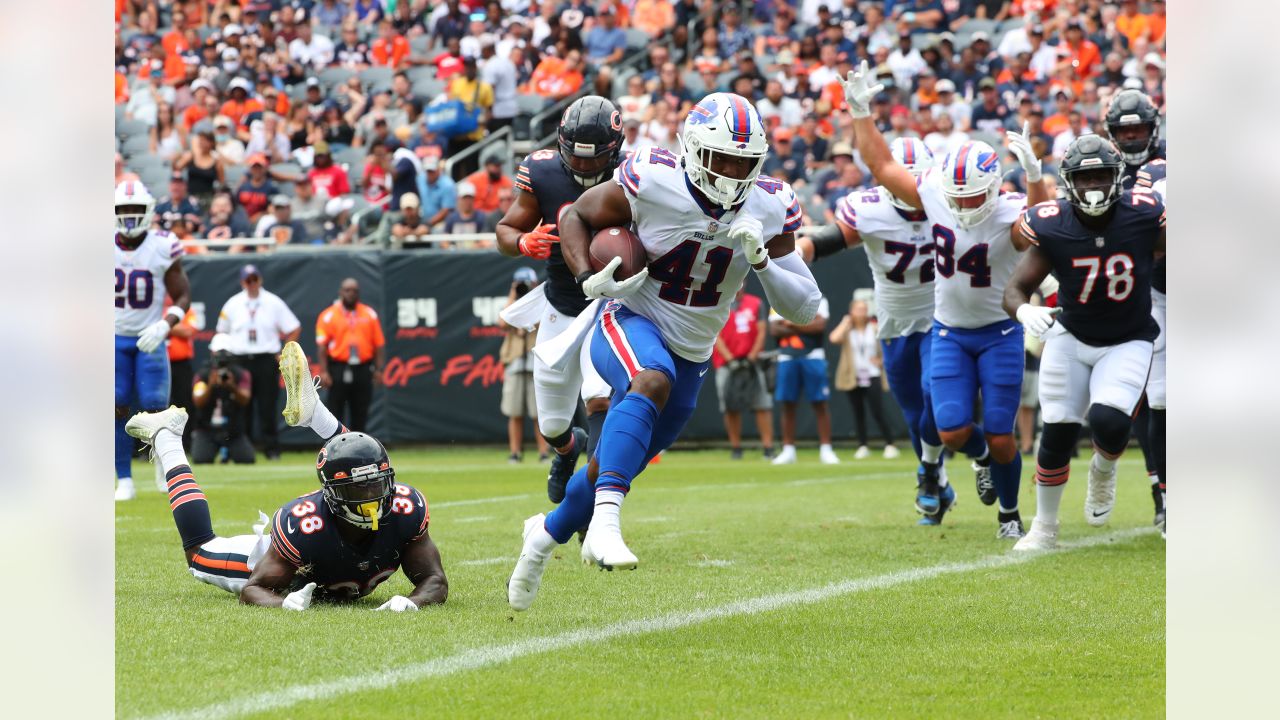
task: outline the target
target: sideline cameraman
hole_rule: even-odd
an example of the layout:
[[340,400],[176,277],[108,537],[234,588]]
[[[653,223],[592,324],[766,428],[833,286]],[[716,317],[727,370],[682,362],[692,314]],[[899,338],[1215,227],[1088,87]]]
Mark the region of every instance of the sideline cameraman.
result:
[[255,463],[255,454],[247,434],[248,407],[251,399],[252,379],[248,371],[234,363],[234,358],[230,352],[230,336],[217,333],[210,342],[211,364],[196,377],[192,393],[195,426],[192,438],[192,459],[197,464],[212,463],[222,447],[226,449],[223,462],[229,458],[237,463]]
[[[532,351],[537,339],[537,330],[529,331],[508,324],[499,317],[499,324],[506,333],[498,358],[504,367],[504,379],[500,407],[503,414],[508,418],[509,462],[518,463],[522,461],[524,417],[532,418],[536,427],[537,415],[534,392]],[[515,271],[508,297],[507,307],[524,296],[540,283],[533,268],[523,267]],[[539,452],[539,462],[547,461],[549,452],[547,442],[539,432],[533,432]]]

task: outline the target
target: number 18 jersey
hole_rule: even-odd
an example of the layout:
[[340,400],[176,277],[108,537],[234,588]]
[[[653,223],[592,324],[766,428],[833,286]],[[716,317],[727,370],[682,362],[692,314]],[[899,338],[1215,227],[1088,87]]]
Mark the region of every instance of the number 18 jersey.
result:
[[649,258],[649,277],[642,287],[621,304],[655,323],[671,351],[692,363],[710,359],[716,338],[728,320],[730,306],[750,267],[740,245],[729,240],[728,229],[740,212],[760,220],[766,241],[780,234],[794,232],[802,223],[800,204],[788,183],[761,175],[737,209],[723,212],[705,203],[688,180],[678,156],[660,148],[650,148],[631,155],[615,172],[614,179],[622,188],[631,206],[633,224]]
[[164,278],[166,271],[183,255],[183,247],[177,238],[164,231],[154,230],[148,232],[140,245],[132,251],[115,242],[115,335],[137,336],[148,326],[159,320],[162,314],[166,290]]
[[1003,292],[1012,276],[1020,253],[1010,241],[1010,229],[1026,208],[1026,196],[1020,193],[1001,193],[996,197],[996,210],[979,225],[967,229],[959,228],[943,190],[938,169],[930,169],[922,176],[918,189],[930,226],[935,248],[935,318],[944,325],[957,328],[974,329],[1009,320],[1002,306]]
[[932,325],[934,312],[934,244],[930,236],[930,226],[924,213],[907,213],[894,206],[889,191],[881,186],[865,191],[851,192],[837,204],[836,221],[857,231],[865,249],[874,280],[874,292],[879,339],[886,340],[928,331]]

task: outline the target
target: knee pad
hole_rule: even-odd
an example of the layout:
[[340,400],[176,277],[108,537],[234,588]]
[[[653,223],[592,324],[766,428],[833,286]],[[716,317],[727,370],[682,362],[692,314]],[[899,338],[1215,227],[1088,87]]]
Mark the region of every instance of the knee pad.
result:
[[1072,423],[1054,423],[1044,425],[1040,440],[1040,446],[1037,457],[1036,476],[1038,483],[1048,485],[1062,484],[1067,481],[1072,450],[1078,440],[1081,425]]
[[[555,448],[560,448],[566,445],[572,438],[572,430],[568,421],[561,421],[557,419],[545,424],[541,417],[539,420],[539,429],[543,436],[550,445]],[[550,428],[551,431],[560,430],[554,434],[548,431],[548,426],[553,422],[554,426]]]
[[1007,464],[1013,461],[1018,454],[1018,449],[1013,437],[1011,434],[987,434],[986,437],[991,459],[995,462],[1001,464]]
[[1092,405],[1087,412],[1087,419],[1092,430],[1095,444],[1102,451],[1113,456],[1119,456],[1123,451],[1128,441],[1132,421],[1129,415],[1113,407],[1102,405]]

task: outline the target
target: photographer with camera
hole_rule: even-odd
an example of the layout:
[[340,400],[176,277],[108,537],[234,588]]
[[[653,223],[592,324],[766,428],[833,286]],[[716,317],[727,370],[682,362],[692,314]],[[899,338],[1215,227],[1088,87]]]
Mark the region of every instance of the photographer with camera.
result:
[[249,405],[251,400],[252,377],[248,371],[235,363],[231,351],[231,338],[226,334],[218,333],[210,341],[211,365],[196,376],[192,392],[194,429],[192,436],[192,460],[196,463],[212,463],[222,449],[224,463],[228,458],[238,463],[255,463],[255,454],[247,433]]
[[[499,323],[506,334],[498,357],[504,368],[504,380],[500,405],[501,411],[508,419],[508,433],[510,453],[509,462],[518,463],[522,460],[524,419],[528,417],[536,423],[537,415],[534,390],[532,350],[537,342],[537,330],[530,331],[508,324],[499,317]],[[515,271],[508,296],[508,306],[520,299],[540,283],[535,271],[528,267],[521,267]],[[539,462],[545,462],[549,456],[548,443],[538,431],[533,434],[539,450]]]

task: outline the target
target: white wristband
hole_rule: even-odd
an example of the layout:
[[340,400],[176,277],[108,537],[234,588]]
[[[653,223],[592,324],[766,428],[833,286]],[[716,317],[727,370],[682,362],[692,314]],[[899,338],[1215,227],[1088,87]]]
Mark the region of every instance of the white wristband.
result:
[[172,304],[166,311],[165,315],[168,317],[173,317],[179,324],[185,317],[186,313],[187,312],[180,307]]

